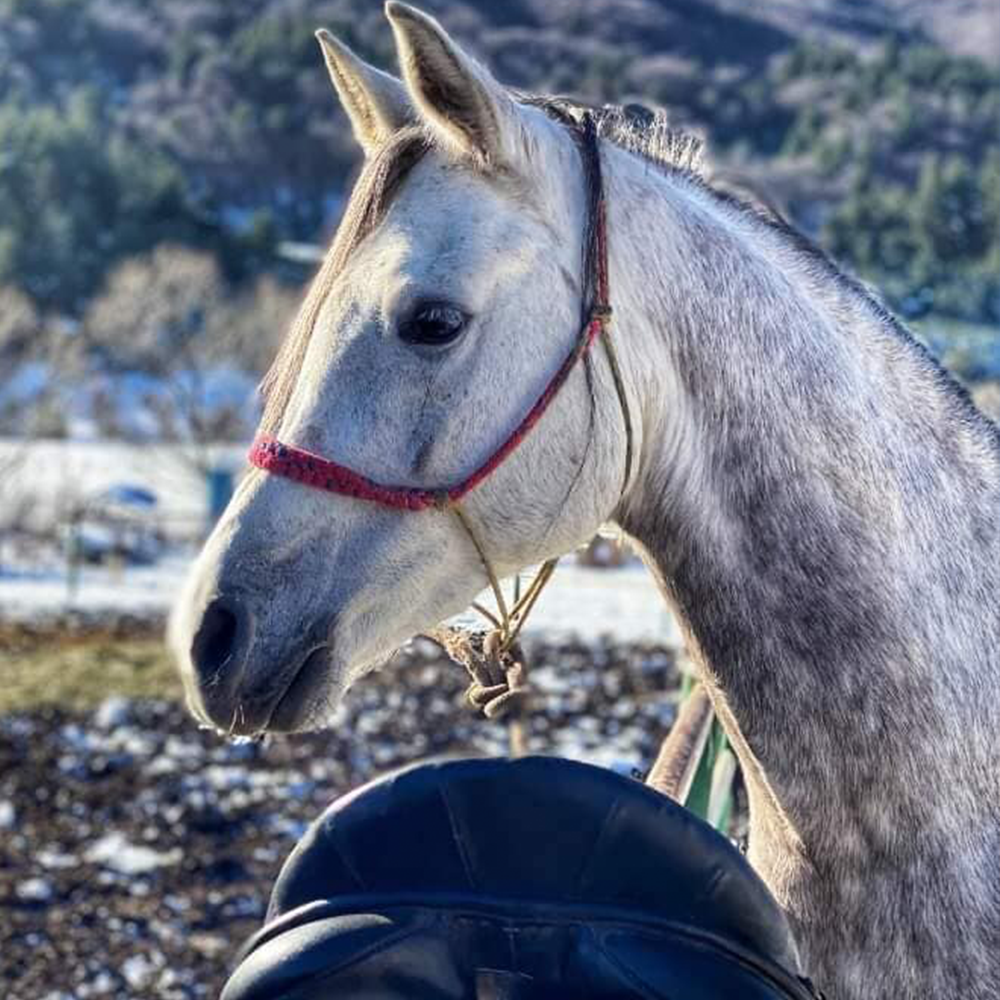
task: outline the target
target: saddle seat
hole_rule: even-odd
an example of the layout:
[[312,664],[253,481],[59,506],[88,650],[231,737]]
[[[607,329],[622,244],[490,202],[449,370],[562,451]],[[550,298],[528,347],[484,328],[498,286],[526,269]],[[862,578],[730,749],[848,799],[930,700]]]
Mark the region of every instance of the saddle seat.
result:
[[387,1000],[569,1000],[631,998],[666,1000],[812,1000],[816,994],[799,974],[795,947],[782,911],[740,853],[723,836],[671,800],[637,782],[601,768],[555,758],[533,757],[518,759],[459,760],[418,765],[380,779],[334,802],[311,826],[286,861],[274,887],[265,926],[248,941],[221,1000],[314,1000],[341,997]]

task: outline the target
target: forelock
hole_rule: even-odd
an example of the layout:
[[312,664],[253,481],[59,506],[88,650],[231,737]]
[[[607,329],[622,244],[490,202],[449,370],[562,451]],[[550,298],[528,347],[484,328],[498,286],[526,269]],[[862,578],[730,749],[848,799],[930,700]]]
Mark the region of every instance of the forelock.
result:
[[431,140],[422,128],[414,126],[399,130],[366,162],[355,185],[331,246],[309,290],[290,331],[260,386],[260,392],[264,399],[264,411],[260,427],[261,433],[273,434],[277,431],[296,382],[317,317],[337,277],[360,242],[377,228],[407,176],[431,148]]

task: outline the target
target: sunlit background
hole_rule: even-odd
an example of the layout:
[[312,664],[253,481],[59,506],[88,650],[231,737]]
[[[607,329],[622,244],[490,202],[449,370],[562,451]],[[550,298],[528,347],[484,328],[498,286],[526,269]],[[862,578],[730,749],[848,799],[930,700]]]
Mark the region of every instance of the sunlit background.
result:
[[[13,1000],[214,996],[239,938],[258,923],[275,868],[304,822],[335,794],[389,766],[437,751],[503,752],[505,727],[478,721],[463,703],[464,678],[430,644],[417,643],[354,693],[330,734],[263,746],[231,747],[193,729],[161,645],[162,620],[188,563],[238,481],[257,413],[256,385],[281,339],[336,222],[360,157],[320,59],[312,32],[325,25],[373,63],[394,66],[391,32],[374,0],[0,0],[0,994]],[[849,269],[874,286],[996,419],[1000,414],[1000,17],[994,0],[759,0],[425,1],[451,32],[512,86],[603,102],[663,105],[676,123],[703,132],[718,181],[766,198]],[[540,604],[528,638],[536,690],[527,732],[531,749],[582,757],[625,770],[646,767],[673,713],[682,652],[676,630],[643,568],[615,543],[599,540],[568,564]]]

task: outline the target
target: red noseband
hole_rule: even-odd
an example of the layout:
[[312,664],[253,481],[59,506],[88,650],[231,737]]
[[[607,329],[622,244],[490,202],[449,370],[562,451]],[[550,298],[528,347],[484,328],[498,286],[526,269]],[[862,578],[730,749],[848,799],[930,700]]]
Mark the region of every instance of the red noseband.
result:
[[454,486],[438,490],[383,485],[345,466],[302,449],[282,443],[270,436],[259,436],[254,442],[249,455],[250,462],[258,468],[328,492],[337,493],[399,509],[416,511],[457,502],[489,476],[520,444],[543,414],[577,362],[586,352],[602,328],[606,314],[596,315],[587,325],[584,336],[566,358],[531,409],[513,432],[481,466],[465,479]]

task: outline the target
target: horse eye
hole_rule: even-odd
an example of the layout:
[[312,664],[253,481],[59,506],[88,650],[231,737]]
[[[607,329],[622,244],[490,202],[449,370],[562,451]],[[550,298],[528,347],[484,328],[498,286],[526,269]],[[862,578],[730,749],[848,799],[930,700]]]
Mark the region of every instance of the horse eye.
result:
[[466,325],[467,317],[461,309],[447,303],[434,302],[420,304],[407,320],[399,325],[399,337],[408,343],[441,346],[449,344],[457,338]]

